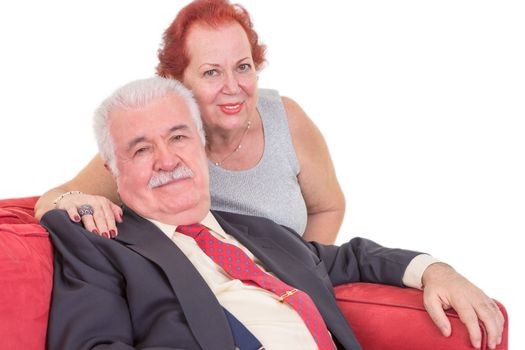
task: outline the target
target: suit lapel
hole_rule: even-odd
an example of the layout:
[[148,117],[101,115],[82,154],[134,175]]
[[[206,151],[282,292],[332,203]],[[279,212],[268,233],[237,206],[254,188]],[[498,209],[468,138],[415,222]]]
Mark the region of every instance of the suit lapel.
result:
[[124,206],[124,212],[127,217],[123,222],[121,232],[116,239],[157,265],[164,271],[179,301],[189,326],[202,349],[234,349],[234,343],[228,323],[221,306],[214,295],[196,269],[177,246],[162,232],[153,224],[136,214],[128,208]]

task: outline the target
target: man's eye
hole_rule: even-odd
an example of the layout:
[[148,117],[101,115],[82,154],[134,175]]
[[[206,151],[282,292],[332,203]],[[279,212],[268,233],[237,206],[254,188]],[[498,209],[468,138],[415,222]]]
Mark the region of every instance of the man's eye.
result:
[[186,137],[183,135],[175,135],[171,138],[172,140],[173,141],[181,141]]
[[138,149],[134,152],[134,156],[140,155],[143,154],[144,154],[150,149],[146,147],[143,147]]

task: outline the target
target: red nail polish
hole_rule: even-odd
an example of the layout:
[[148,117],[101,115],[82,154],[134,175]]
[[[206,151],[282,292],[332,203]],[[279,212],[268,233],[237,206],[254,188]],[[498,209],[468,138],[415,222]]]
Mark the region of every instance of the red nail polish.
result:
[[116,231],[112,229],[109,231],[111,238],[117,237],[116,236]]
[[74,217],[74,221],[76,222],[80,222],[81,219],[80,216],[76,215]]
[[97,229],[93,229],[92,232],[92,233],[99,234],[99,231]]

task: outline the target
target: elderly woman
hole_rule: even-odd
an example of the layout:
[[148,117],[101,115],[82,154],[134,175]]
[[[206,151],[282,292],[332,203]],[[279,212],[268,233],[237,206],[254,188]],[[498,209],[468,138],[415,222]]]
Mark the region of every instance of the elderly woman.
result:
[[[250,16],[242,6],[230,4],[227,0],[195,0],[182,9],[165,33],[157,70],[159,75],[180,80],[192,91],[199,105],[206,132],[206,152],[209,160],[212,209],[266,217],[290,227],[307,240],[329,244],[334,243],[344,215],[345,203],[326,144],[319,130],[296,102],[271,90],[258,89],[257,76],[264,62],[265,47],[259,43],[257,33],[253,30]],[[121,210],[115,184],[98,154],[74,179],[45,193],[37,203],[35,210],[38,219],[49,209],[60,208],[67,210],[72,221],[82,221],[88,230],[112,238],[117,232],[115,221],[121,222]]]

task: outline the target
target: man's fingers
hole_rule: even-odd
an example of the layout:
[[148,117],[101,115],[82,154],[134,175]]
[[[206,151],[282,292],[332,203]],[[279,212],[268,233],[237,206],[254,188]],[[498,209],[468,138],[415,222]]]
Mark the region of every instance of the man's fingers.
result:
[[451,335],[451,327],[450,322],[447,317],[443,309],[442,304],[437,296],[425,296],[424,301],[424,305],[429,315],[434,323],[438,328],[443,335],[447,337]]
[[474,347],[479,349],[481,346],[481,330],[479,324],[478,317],[475,311],[472,307],[467,307],[459,308],[455,308],[455,309],[459,317],[462,322],[466,327],[468,331],[471,343]]
[[495,349],[496,345],[501,343],[502,334],[504,326],[504,319],[503,315],[501,311],[495,302],[487,297],[487,301],[481,304],[477,309],[477,313],[479,318],[483,323],[487,331],[487,342],[490,349]]

